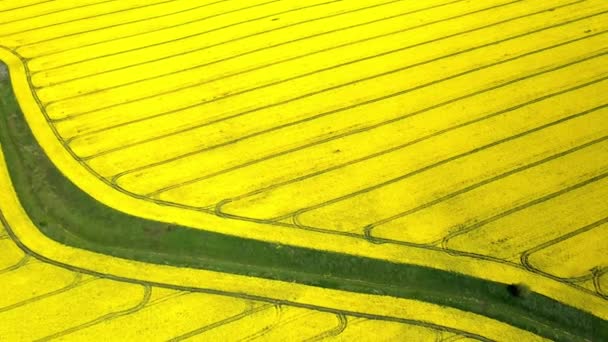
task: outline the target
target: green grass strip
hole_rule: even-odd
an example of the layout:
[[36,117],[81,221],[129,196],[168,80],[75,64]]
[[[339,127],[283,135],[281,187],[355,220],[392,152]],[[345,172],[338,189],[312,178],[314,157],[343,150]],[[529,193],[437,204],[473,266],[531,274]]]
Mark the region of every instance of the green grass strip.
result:
[[387,261],[257,241],[143,219],[111,209],[82,191],[63,175],[48,158],[35,139],[16,101],[9,82],[0,80],[0,139],[14,187],[22,205],[31,219],[46,236],[63,244],[113,256],[151,263],[190,267],[297,283],[347,291],[414,299],[465,310],[489,317],[557,341],[589,340],[608,341],[608,322],[590,314],[536,293],[518,297],[511,295],[507,289],[507,285],[441,270],[418,266],[393,263]]

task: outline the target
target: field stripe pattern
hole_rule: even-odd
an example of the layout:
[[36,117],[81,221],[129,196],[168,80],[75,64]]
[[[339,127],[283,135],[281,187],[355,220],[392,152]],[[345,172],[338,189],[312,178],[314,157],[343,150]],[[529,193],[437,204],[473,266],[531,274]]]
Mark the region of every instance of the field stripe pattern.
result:
[[[363,0],[359,1],[315,0],[304,3],[293,0],[210,1],[162,0],[13,1],[0,1],[0,46],[22,59],[33,96],[57,138],[81,166],[111,188],[144,201],[232,220],[349,237],[374,245],[412,246],[511,265],[552,279],[604,300],[608,297],[607,223],[608,149],[608,4],[603,0],[484,0]],[[0,261],[0,277],[15,272],[50,272],[17,250]],[[86,280],[68,277],[35,292],[34,297],[47,300]],[[283,314],[280,308],[250,308],[252,317],[280,326],[274,318]],[[346,318],[337,319],[338,325],[313,331],[324,339],[339,329]],[[113,312],[127,312],[140,301],[112,307]],[[0,231],[0,243],[11,249],[9,236]],[[84,323],[83,331],[100,324],[94,317]],[[196,338],[197,329],[173,338]],[[9,307],[27,300],[16,293]]]
[[[213,340],[294,340],[327,341],[348,339],[352,336],[365,336],[365,328],[377,331],[376,337],[388,340],[406,337],[417,340],[460,338],[468,337],[478,341],[485,339],[438,326],[431,327],[423,322],[402,323],[358,317],[220,295],[182,291],[105,279],[56,266],[32,257],[27,264],[0,274],[0,289],[4,295],[0,298],[0,335],[5,339],[13,341],[49,340],[72,341],[94,338],[117,339],[145,339],[150,341]],[[0,265],[9,264],[24,254],[10,239],[3,239],[4,244],[0,250]],[[77,303],[86,302],[86,306]]]

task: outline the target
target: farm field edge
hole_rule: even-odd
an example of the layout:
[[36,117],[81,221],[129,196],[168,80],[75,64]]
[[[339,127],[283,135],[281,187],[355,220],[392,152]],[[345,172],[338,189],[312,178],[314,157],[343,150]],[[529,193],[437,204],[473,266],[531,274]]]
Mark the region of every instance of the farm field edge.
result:
[[[598,327],[604,326],[603,330],[605,334],[606,331],[606,325],[605,321],[601,321],[601,319],[599,319]],[[189,231],[194,232],[191,234],[206,234],[203,231],[190,229]],[[107,253],[110,254],[115,254],[118,252],[119,255],[121,251],[122,253],[123,251],[123,257],[125,256],[124,254],[125,250],[114,250],[113,253]],[[78,239],[74,239],[72,238],[70,242],[75,243],[79,240]],[[61,172],[57,172],[57,170],[55,170],[56,174],[57,177],[57,175],[61,176]],[[65,242],[67,242],[69,241],[66,241],[71,239],[65,236],[64,235],[63,239],[67,239]],[[94,246],[90,246],[89,244],[89,249],[95,249]],[[430,272],[442,272],[440,271],[430,270]],[[232,237],[225,237],[229,239],[235,239]],[[44,153],[41,153],[40,155],[45,157]],[[70,182],[65,179],[62,181],[66,181],[71,184],[71,182]],[[500,285],[496,284],[494,284],[494,286],[499,286],[500,288]],[[13,77],[13,82],[15,82],[15,77]],[[48,162],[51,166],[52,164],[48,161],[47,159],[47,164]],[[74,187],[73,183],[72,186],[75,189],[79,189],[75,187]],[[454,276],[460,277],[458,275],[454,274]],[[30,118],[28,115],[27,119],[30,120]],[[82,195],[87,196],[87,195],[83,193]],[[163,224],[164,227],[166,227],[166,224]],[[443,271],[445,273],[450,274],[450,273]],[[48,148],[44,143],[43,146],[47,147]],[[0,58],[2,54],[0,52]],[[20,103],[23,103],[23,101],[20,101]],[[7,127],[5,124],[3,127]],[[418,266],[412,266],[415,268]],[[60,177],[56,179],[63,178],[61,177]],[[267,245],[272,245],[270,244],[266,243],[268,244]],[[186,265],[189,266],[193,266],[191,265]],[[423,268],[418,268],[421,269],[425,269]],[[323,284],[318,284],[321,285],[325,285]],[[35,144],[35,140],[34,138],[34,142]],[[109,251],[105,251],[103,252],[107,252]],[[158,262],[158,258],[156,261]],[[99,205],[103,206],[102,204]],[[82,218],[83,217],[79,218],[82,219]],[[258,243],[260,242],[255,242]],[[290,248],[292,247],[287,247]],[[74,252],[76,251],[71,251]],[[322,252],[325,253],[327,252]],[[379,296],[374,296],[377,297]],[[598,331],[600,330],[599,328]],[[5,131],[4,133],[6,133]],[[37,138],[39,138],[38,136]],[[181,229],[180,227],[179,229]],[[82,242],[81,240],[80,242]],[[98,245],[97,247],[99,247]],[[267,247],[269,246],[265,246]],[[389,264],[388,262],[387,264]],[[450,276],[452,276],[451,274]],[[430,277],[429,279],[431,279]],[[332,280],[334,280],[333,278]],[[19,94],[18,95],[19,97]],[[4,144],[3,145],[4,147]],[[48,151],[47,152],[48,154]],[[389,291],[390,293],[390,290]]]

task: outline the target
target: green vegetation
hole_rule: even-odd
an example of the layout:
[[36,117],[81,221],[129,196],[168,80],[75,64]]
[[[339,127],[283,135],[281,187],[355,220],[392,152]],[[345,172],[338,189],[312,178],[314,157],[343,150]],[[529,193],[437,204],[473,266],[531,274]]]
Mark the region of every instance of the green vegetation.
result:
[[512,284],[507,286],[507,289],[512,296],[520,298],[525,297],[530,294],[530,289],[527,285],[523,284],[519,283],[521,284]]
[[15,101],[9,82],[3,79],[0,83],[0,140],[12,180],[22,205],[32,220],[46,236],[64,244],[119,257],[160,264],[170,264],[287,281],[349,291],[411,298],[466,310],[490,317],[554,340],[608,340],[608,323],[592,315],[533,292],[520,296],[512,296],[507,285],[424,267],[391,263],[386,261],[268,243],[229,236],[134,217],[112,209],[100,203],[82,191],[69,180],[53,165],[36,141]]

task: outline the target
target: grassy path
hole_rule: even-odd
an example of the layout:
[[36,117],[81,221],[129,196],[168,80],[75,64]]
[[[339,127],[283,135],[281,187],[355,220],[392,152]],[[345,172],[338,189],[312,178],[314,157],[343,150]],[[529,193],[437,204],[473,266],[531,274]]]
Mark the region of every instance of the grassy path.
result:
[[16,103],[8,82],[2,80],[0,140],[14,185],[23,207],[42,232],[52,239],[64,244],[118,257],[159,264],[169,264],[299,283],[326,288],[420,300],[460,309],[484,315],[554,340],[604,340],[608,338],[608,323],[594,316],[535,293],[523,298],[514,298],[506,291],[506,285],[439,270],[417,266],[392,263],[380,260],[274,244],[228,236],[139,218],[110,209],[80,190],[57,170],[44,153],[34,138]]

